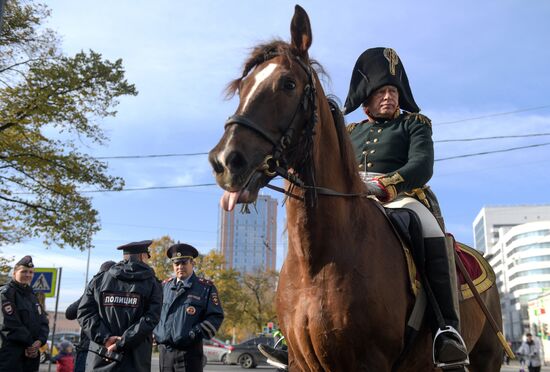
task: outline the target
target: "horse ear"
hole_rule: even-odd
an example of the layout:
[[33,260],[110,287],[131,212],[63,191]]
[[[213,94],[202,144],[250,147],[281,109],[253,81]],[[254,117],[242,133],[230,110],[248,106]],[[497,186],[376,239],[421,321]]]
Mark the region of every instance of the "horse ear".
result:
[[312,43],[312,33],[309,18],[305,10],[301,6],[297,5],[295,7],[295,12],[291,22],[291,35],[292,39],[291,43],[292,47],[296,49],[298,53],[303,55],[307,55],[308,50]]

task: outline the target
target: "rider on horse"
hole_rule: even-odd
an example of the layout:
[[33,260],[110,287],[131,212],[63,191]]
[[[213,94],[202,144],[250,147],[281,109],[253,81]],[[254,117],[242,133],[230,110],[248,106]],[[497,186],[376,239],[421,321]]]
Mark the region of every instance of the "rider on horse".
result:
[[[453,304],[453,296],[458,296],[452,287],[444,233],[436,198],[426,184],[433,174],[434,155],[431,122],[427,117],[418,113],[420,110],[414,100],[403,65],[396,52],[390,48],[373,48],[365,51],[358,59],[353,71],[348,95],[343,112],[347,115],[361,105],[368,119],[349,125],[348,129],[359,165],[360,172],[370,192],[376,196],[387,208],[406,208],[412,210],[421,218],[424,241],[426,274],[443,316],[446,326],[458,333],[458,315]],[[466,348],[457,333],[443,332],[434,342],[436,363],[459,363],[467,358]]]
[[[388,208],[406,208],[415,212],[421,220],[424,240],[426,275],[442,313],[446,328],[434,341],[434,352],[436,364],[463,364],[467,358],[466,346],[458,333],[459,319],[453,304],[456,293],[452,286],[443,224],[436,198],[426,184],[432,176],[434,161],[431,121],[425,116],[418,113],[420,109],[415,103],[403,65],[396,52],[390,48],[373,48],[365,51],[358,59],[353,70],[348,96],[345,103],[344,114],[349,114],[361,105],[368,119],[348,125],[348,129],[353,145],[360,173],[367,186],[368,191]],[[281,361],[281,350],[274,350],[266,345],[261,345],[260,350],[269,358]],[[434,336],[438,327],[434,326]]]

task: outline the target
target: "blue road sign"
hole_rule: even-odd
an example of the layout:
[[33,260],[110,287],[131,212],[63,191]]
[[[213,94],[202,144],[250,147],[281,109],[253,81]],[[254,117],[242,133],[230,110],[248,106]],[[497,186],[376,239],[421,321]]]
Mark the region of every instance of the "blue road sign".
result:
[[45,297],[54,297],[56,293],[57,275],[57,268],[35,268],[33,278],[31,282],[31,287],[35,293],[44,293]]

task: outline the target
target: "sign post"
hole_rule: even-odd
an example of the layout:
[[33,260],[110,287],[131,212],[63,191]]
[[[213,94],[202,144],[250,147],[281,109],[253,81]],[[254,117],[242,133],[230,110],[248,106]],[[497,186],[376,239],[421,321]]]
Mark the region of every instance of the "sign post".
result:
[[50,349],[50,359],[48,368],[48,372],[52,371],[51,370],[55,334],[59,299],[59,291],[61,280],[62,268],[35,268],[33,278],[31,282],[31,287],[35,293],[43,293],[47,297],[56,297],[56,301],[52,331],[52,335]]

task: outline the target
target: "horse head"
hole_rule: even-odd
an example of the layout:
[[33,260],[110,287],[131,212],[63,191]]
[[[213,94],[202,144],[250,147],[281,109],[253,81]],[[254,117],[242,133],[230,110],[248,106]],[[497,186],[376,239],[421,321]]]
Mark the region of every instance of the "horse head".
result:
[[[232,210],[236,203],[250,203],[256,200],[259,190],[270,182],[279,167],[299,169],[303,162],[311,145],[312,132],[315,121],[315,76],[309,60],[308,51],[312,41],[312,36],[309,18],[304,9],[297,5],[291,23],[291,42],[287,43],[279,40],[256,46],[245,63],[241,77],[231,82],[227,87],[228,96],[239,94],[239,104],[234,114],[226,120],[224,133],[219,143],[209,152],[209,160],[213,168],[217,182],[226,192],[222,198],[222,207],[227,210]],[[303,136],[304,131],[309,132],[310,136]]]

